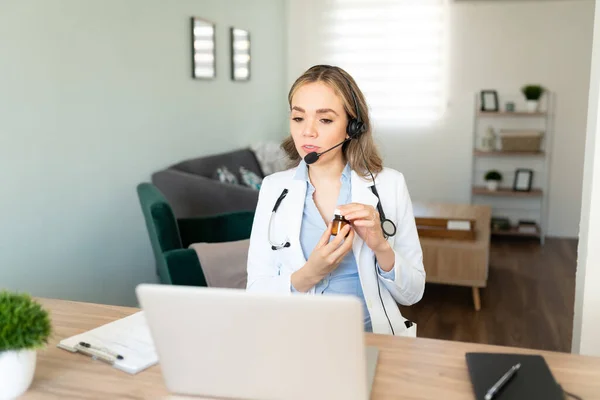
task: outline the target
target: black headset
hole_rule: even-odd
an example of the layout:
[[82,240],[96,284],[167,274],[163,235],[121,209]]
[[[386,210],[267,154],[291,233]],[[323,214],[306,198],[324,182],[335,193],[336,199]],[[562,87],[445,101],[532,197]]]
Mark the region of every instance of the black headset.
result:
[[[363,133],[367,131],[367,125],[362,120],[360,110],[358,106],[358,102],[355,94],[349,79],[345,76],[343,71],[339,67],[327,65],[323,65],[319,67],[324,67],[336,70],[343,78],[346,82],[354,104],[356,117],[348,116],[349,120],[347,124],[346,131],[350,139],[359,139]],[[365,167],[371,176],[373,184],[371,187],[372,192],[374,193],[378,200],[377,205],[377,209],[379,213],[382,230],[386,239],[391,236],[395,235],[397,230],[395,224],[390,220],[386,218],[376,186],[374,177],[368,166],[362,145],[360,145]]]
[[351,139],[359,139],[362,134],[367,130],[367,126],[363,123],[357,101],[349,81],[347,81],[353,101],[355,106],[355,110],[357,117],[355,118],[349,118],[346,130],[347,133]]

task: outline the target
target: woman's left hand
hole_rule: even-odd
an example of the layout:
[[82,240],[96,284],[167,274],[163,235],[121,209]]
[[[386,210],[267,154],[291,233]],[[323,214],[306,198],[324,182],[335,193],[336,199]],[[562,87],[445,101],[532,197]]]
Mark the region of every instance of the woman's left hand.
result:
[[383,250],[389,246],[387,241],[384,236],[381,225],[379,213],[373,206],[359,203],[351,203],[337,207],[345,218],[350,221],[356,233],[367,245],[371,249],[376,252]]

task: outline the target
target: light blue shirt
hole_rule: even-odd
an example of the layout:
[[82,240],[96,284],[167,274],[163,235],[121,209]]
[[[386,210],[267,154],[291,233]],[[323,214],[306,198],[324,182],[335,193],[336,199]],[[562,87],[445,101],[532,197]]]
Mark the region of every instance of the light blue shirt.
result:
[[[338,267],[315,286],[315,294],[332,295],[353,295],[359,298],[363,304],[364,320],[364,328],[366,332],[372,332],[371,318],[365,301],[358,272],[356,260],[351,250],[346,255]],[[315,189],[308,176],[308,167],[302,159],[293,178],[306,181],[307,187],[300,236],[300,241],[305,259],[308,259],[327,226],[314,202],[313,196]],[[341,205],[351,203],[351,169],[347,163],[341,175],[341,186],[336,205]],[[378,272],[383,276],[389,278],[394,276],[394,269],[386,273],[377,266]],[[297,292],[292,285],[292,291]],[[330,240],[335,237],[331,236]]]

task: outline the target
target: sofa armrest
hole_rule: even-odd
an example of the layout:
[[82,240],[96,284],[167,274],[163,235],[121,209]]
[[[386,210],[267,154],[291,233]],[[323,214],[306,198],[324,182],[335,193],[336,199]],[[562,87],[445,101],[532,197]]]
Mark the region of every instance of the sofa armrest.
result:
[[240,185],[229,184],[205,177],[175,170],[165,170],[157,172],[152,175],[152,182],[163,194],[171,206],[176,217],[181,218],[204,216],[240,211],[250,211],[255,210],[258,200],[259,191]]
[[195,250],[185,248],[187,249],[178,249],[165,252],[164,254],[170,279],[172,285],[197,286],[207,287],[207,283]]
[[238,241],[250,238],[255,211],[241,211],[204,217],[186,218],[178,219],[178,225],[183,248],[192,244],[204,242],[208,243]]

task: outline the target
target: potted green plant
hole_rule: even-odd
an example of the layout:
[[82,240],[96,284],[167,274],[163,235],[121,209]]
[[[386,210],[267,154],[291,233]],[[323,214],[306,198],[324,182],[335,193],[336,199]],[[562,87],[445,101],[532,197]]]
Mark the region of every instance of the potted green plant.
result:
[[538,111],[539,104],[539,100],[545,91],[545,89],[540,85],[526,85],[521,88],[521,90],[526,99],[526,106],[528,112],[534,112]]
[[48,312],[27,294],[15,293],[4,290],[0,292],[0,393],[2,398],[15,398],[27,391],[33,379],[37,358],[37,350],[45,346],[51,333],[51,324]]
[[486,182],[487,188],[488,190],[492,191],[496,191],[498,187],[499,182],[502,180],[502,174],[499,172],[495,170],[491,170],[486,173],[484,178]]

